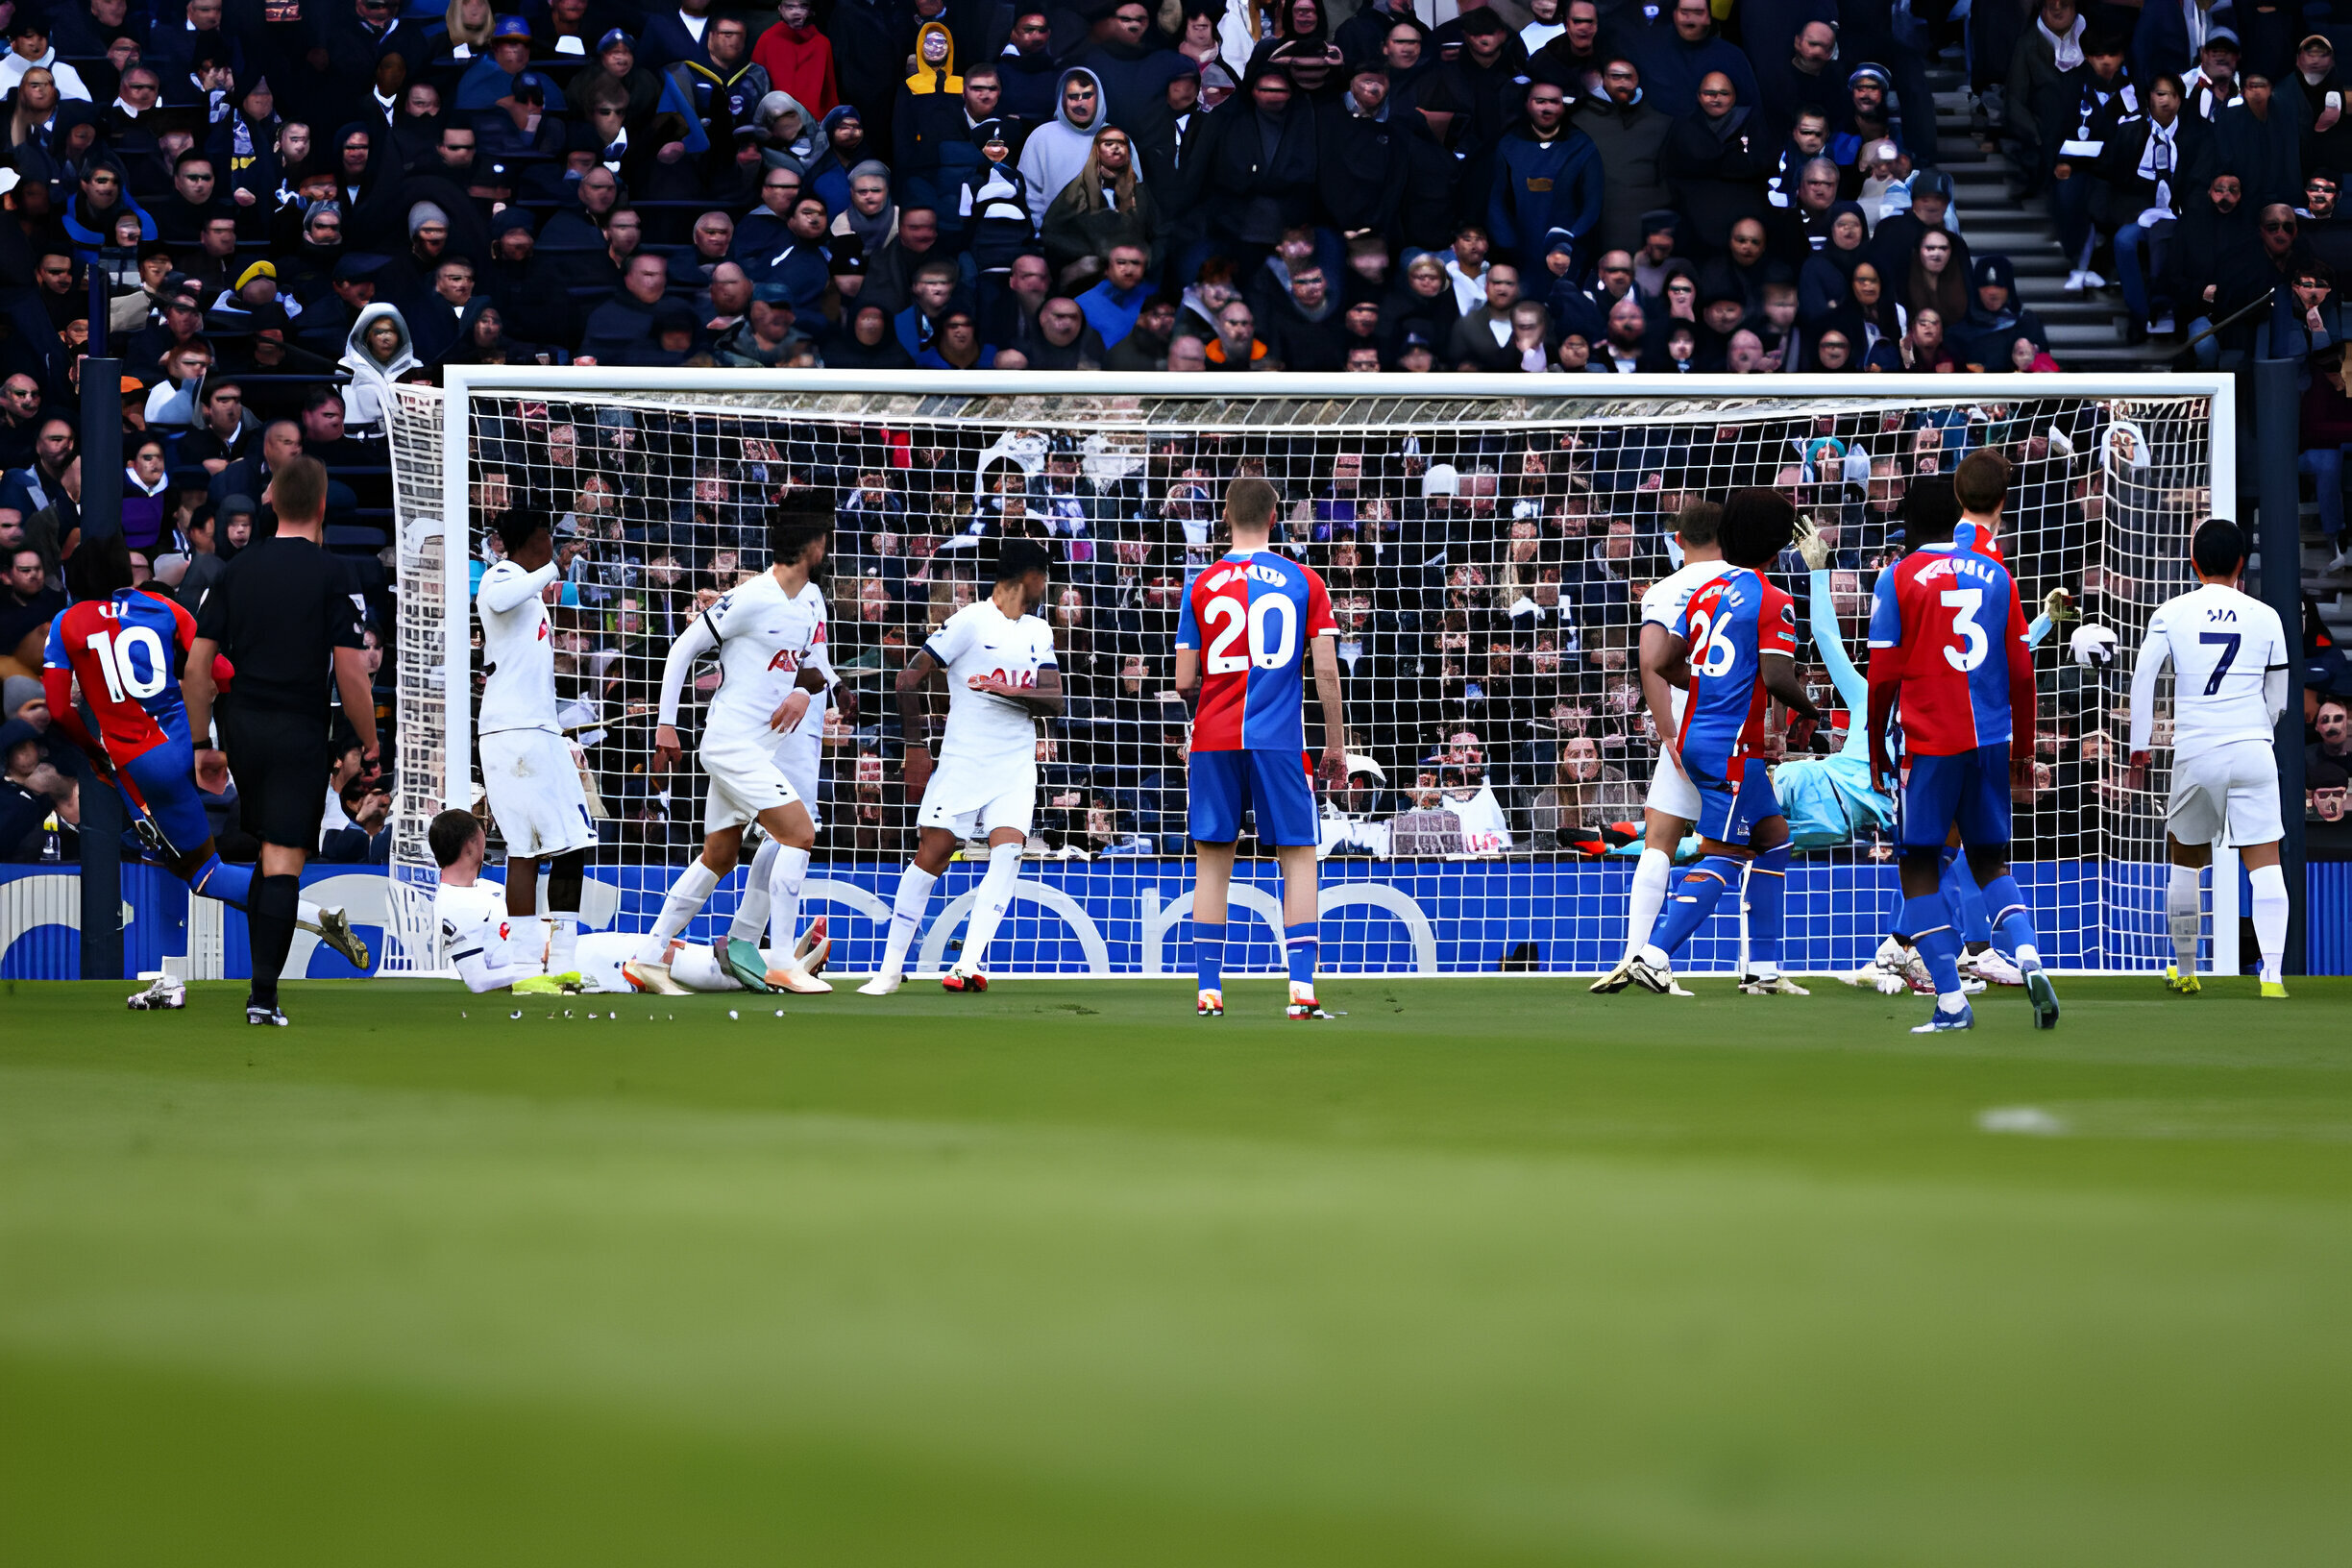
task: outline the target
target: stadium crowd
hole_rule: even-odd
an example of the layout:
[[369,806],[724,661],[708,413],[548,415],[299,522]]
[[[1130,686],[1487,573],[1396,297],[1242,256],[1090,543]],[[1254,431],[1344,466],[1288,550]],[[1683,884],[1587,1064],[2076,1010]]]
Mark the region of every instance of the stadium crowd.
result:
[[[1102,1],[787,0],[774,11],[558,0],[504,14],[486,0],[6,0],[0,226],[0,662],[31,674],[79,525],[79,369],[94,340],[123,362],[124,526],[138,568],[191,606],[271,518],[270,476],[301,453],[330,467],[327,544],[347,558],[380,664],[395,623],[384,416],[392,386],[465,363],[915,369],[1847,373],[2058,368],[2010,256],[1971,247],[1939,158],[1931,66],[1964,64],[1980,136],[2006,149],[2060,229],[2072,289],[2121,288],[2134,332],[2172,332],[2185,361],[2234,366],[2253,352],[2309,355],[2304,461],[2338,549],[2351,422],[2331,279],[2348,233],[2334,206],[2351,130],[2318,7],[1937,0],[1531,0],[1531,9],[1444,0]],[[1902,488],[1987,440],[2012,451],[2034,543],[2024,581],[2084,592],[2084,524],[2158,487],[2107,484],[2104,427],[2033,431],[2013,416],[1833,429],[1837,458],[1776,434],[1739,450],[1458,437],[1106,451],[1066,432],[1023,441],[919,429],[879,449],[779,428],[738,451],[709,424],[521,403],[477,452],[478,510],[533,500],[565,518],[564,674],[600,737],[587,747],[617,833],[667,833],[660,782],[643,774],[642,696],[679,620],[755,560],[758,511],[787,486],[830,488],[844,523],[831,588],[847,669],[828,830],[843,846],[893,849],[905,822],[883,675],[974,583],[992,532],[1057,537],[1069,574],[1052,607],[1075,698],[1047,746],[1057,845],[1134,849],[1181,834],[1182,715],[1162,698],[1176,593],[1207,547],[1211,494],[1254,463],[1285,488],[1288,537],[1330,577],[1352,676],[1394,683],[1355,746],[1375,766],[1334,809],[1353,821],[1456,817],[1461,830],[1341,836],[1384,853],[1580,845],[1637,807],[1650,751],[1629,659],[1640,588],[1661,573],[1674,502],[1688,489],[1775,481],[1836,514],[1839,613],[1849,618],[1899,532]],[[2080,834],[2116,765],[2095,723],[2054,712],[2046,747],[2056,835]],[[0,854],[72,858],[71,778],[18,770],[12,739]],[[328,859],[383,858],[387,801],[353,752],[329,780]],[[224,847],[237,842],[231,785],[209,775]]]

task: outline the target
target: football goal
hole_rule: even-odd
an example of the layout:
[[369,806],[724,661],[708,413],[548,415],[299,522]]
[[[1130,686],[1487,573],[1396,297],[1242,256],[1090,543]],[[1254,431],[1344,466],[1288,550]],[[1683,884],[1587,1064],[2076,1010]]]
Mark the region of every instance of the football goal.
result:
[[[823,580],[837,686],[824,728],[819,847],[803,913],[828,919],[838,972],[871,969],[914,832],[894,680],[929,629],[989,589],[999,539],[1040,538],[1056,563],[1047,601],[1068,711],[1038,726],[1039,797],[1027,865],[996,946],[996,972],[1151,975],[1190,969],[1184,705],[1170,687],[1177,607],[1189,576],[1217,556],[1224,487],[1252,474],[1277,486],[1281,546],[1323,575],[1338,624],[1351,776],[1323,796],[1325,968],[1339,973],[1597,972],[1618,957],[1654,743],[1635,658],[1644,590],[1678,567],[1676,513],[1744,485],[1780,488],[1818,525],[1829,555],[1817,573],[1791,550],[1774,575],[1798,600],[1806,680],[1839,723],[1774,766],[1828,772],[1861,718],[1854,693],[1875,573],[1903,551],[1902,498],[1989,446],[2015,465],[1997,541],[2035,618],[2054,589],[2068,596],[2034,655],[2041,699],[2031,785],[2016,792],[2016,856],[2054,968],[2144,972],[2168,959],[2162,822],[2168,750],[2142,792],[2124,785],[2127,672],[2152,608],[2191,583],[2186,544],[2199,519],[2236,513],[2235,414],[2227,377],[1560,377],[958,375],[519,366],[450,367],[444,388],[399,387],[389,420],[399,515],[395,890],[386,973],[434,969],[425,824],[444,806],[480,804],[473,724],[483,673],[471,590],[495,551],[490,520],[526,502],[553,514],[562,574],[552,618],[558,690],[600,833],[584,917],[593,928],[643,929],[700,838],[702,780],[692,758],[717,667],[702,666],[680,713],[687,765],[666,775],[650,765],[663,656],[703,606],[765,565],[765,516],[790,491],[821,495],[838,520]],[[1832,790],[1806,816],[1788,905],[1787,962],[1811,973],[1855,968],[1876,947],[1899,899],[1889,821]],[[1228,970],[1281,972],[1272,859],[1247,858],[1237,881]],[[945,877],[910,972],[952,962],[983,854]],[[2225,866],[2209,894],[2216,966],[2236,967],[2236,873]],[[1723,928],[1693,943],[1691,971],[1729,968],[1738,937]],[[688,935],[701,941],[731,912],[739,870]]]

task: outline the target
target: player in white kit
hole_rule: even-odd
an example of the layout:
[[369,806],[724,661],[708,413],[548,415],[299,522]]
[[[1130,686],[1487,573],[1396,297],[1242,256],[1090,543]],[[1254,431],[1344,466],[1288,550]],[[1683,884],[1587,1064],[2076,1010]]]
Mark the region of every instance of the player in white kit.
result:
[[[558,725],[552,645],[545,592],[559,580],[549,513],[515,507],[492,523],[503,558],[486,569],[475,598],[483,634],[484,688],[477,723],[484,787],[491,813],[508,847],[504,897],[511,951],[524,972],[572,972],[588,851],[598,841],[571,744]],[[549,862],[549,917],[543,921],[536,913],[539,870]]]
[[[716,651],[723,677],[708,707],[698,758],[708,780],[702,852],[680,874],[625,973],[641,990],[670,994],[684,993],[668,969],[669,947],[740,859],[744,828],[756,821],[777,846],[767,886],[771,918],[780,930],[793,930],[816,836],[813,813],[778,761],[790,736],[808,717],[813,698],[836,683],[827,649],[825,602],[812,579],[825,558],[832,529],[831,511],[805,500],[778,508],[769,527],[772,567],[723,596],[691,624],[673,646],[664,668],[653,765],[657,774],[676,766],[684,754],[675,726],[680,695],[695,663]],[[758,923],[731,928],[722,950],[728,971],[747,990],[823,994],[832,988],[794,963],[771,968],[757,947]]]
[[[942,981],[947,992],[975,992],[987,990],[986,954],[1012,896],[1032,820],[1037,787],[1036,719],[1063,712],[1063,689],[1049,625],[1033,613],[1047,592],[1049,560],[1042,546],[1015,538],[1001,547],[992,595],[955,613],[936,631],[897,677],[896,690],[903,723],[906,787],[921,791],[918,849],[896,887],[883,965],[860,993],[886,996],[899,987],[909,947],[938,878],[977,827],[988,835],[990,860],[975,897],[961,955]],[[924,687],[936,672],[944,672],[950,708],[936,771],[929,752]]]
[[[1695,592],[1726,570],[1716,535],[1722,509],[1715,502],[1693,502],[1682,507],[1676,517],[1676,537],[1685,564],[1649,588],[1642,598],[1638,655],[1640,678],[1645,699],[1661,740],[1678,734],[1686,694],[1656,674],[1675,622]],[[1644,845],[1631,880],[1627,946],[1613,969],[1590,988],[1594,992],[1614,993],[1632,982],[1631,961],[1648,941],[1666,898],[1674,855],[1701,813],[1700,796],[1662,743],[1646,800]],[[1677,984],[1673,993],[1690,994]]]
[[2239,848],[2252,887],[2252,915],[2261,950],[2260,995],[2285,998],[2282,970],[2291,909],[2279,850],[2284,836],[2274,730],[2290,695],[2291,649],[2278,613],[2238,589],[2247,552],[2244,535],[2234,522],[2212,518],[2198,527],[2191,547],[2199,587],[2165,602],[2154,612],[2136,665],[2131,691],[2128,788],[2143,790],[2150,758],[2156,687],[2166,663],[2174,670],[2172,790],[2167,822],[2170,864],[2167,909],[2175,953],[2167,985],[2184,994],[2201,991],[2196,966],[2201,908],[2200,875],[2217,842]]
[[474,994],[510,987],[516,994],[570,994],[585,988],[578,973],[545,974],[513,943],[512,920],[503,908],[499,884],[479,880],[487,841],[480,821],[466,810],[454,808],[439,813],[429,825],[428,843],[441,873],[433,903],[446,957]]

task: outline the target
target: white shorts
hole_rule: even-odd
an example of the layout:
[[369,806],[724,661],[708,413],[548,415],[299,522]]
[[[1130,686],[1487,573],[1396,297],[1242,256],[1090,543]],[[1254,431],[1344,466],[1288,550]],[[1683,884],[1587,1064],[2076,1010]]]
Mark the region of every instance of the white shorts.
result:
[[511,858],[541,860],[597,845],[598,838],[570,745],[561,734],[536,729],[494,731],[480,736],[478,745],[488,806]]
[[2243,739],[2175,755],[2167,824],[2168,836],[2187,845],[2223,844],[2232,848],[2275,843],[2284,837],[2276,760],[2272,746],[2260,740]]
[[822,731],[813,729],[804,733],[797,730],[789,733],[775,754],[775,761],[791,786],[809,813],[814,825],[822,825],[819,807],[820,782],[822,761]]
[[999,828],[1017,828],[1026,838],[1034,819],[1037,780],[1034,766],[1015,771],[975,769],[943,762],[934,772],[924,792],[918,815],[918,828],[944,828],[966,842]]
[[708,780],[704,817],[705,835],[749,824],[763,812],[802,799],[779,763],[781,747],[751,742],[716,742],[706,738],[697,757]]
[[1661,752],[1646,798],[1645,806],[1689,822],[1696,822],[1701,816],[1702,804],[1698,792],[1669,753]]

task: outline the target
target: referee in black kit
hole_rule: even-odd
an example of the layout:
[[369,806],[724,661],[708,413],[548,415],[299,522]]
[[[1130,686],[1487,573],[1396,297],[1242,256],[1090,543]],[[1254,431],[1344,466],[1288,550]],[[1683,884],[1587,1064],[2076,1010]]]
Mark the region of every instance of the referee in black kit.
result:
[[204,600],[183,684],[193,735],[206,736],[215,692],[211,674],[214,654],[225,651],[235,670],[233,694],[223,714],[223,740],[238,795],[243,825],[262,842],[248,917],[253,979],[247,1023],[282,1026],[288,1021],[278,1004],[278,984],[298,920],[299,872],[318,843],[330,772],[331,686],[337,687],[372,774],[380,758],[372,692],[364,662],[361,604],[352,591],[345,566],[322,548],[328,477],[323,464],[305,455],[275,472],[266,500],[277,515],[277,533],[240,551]]

